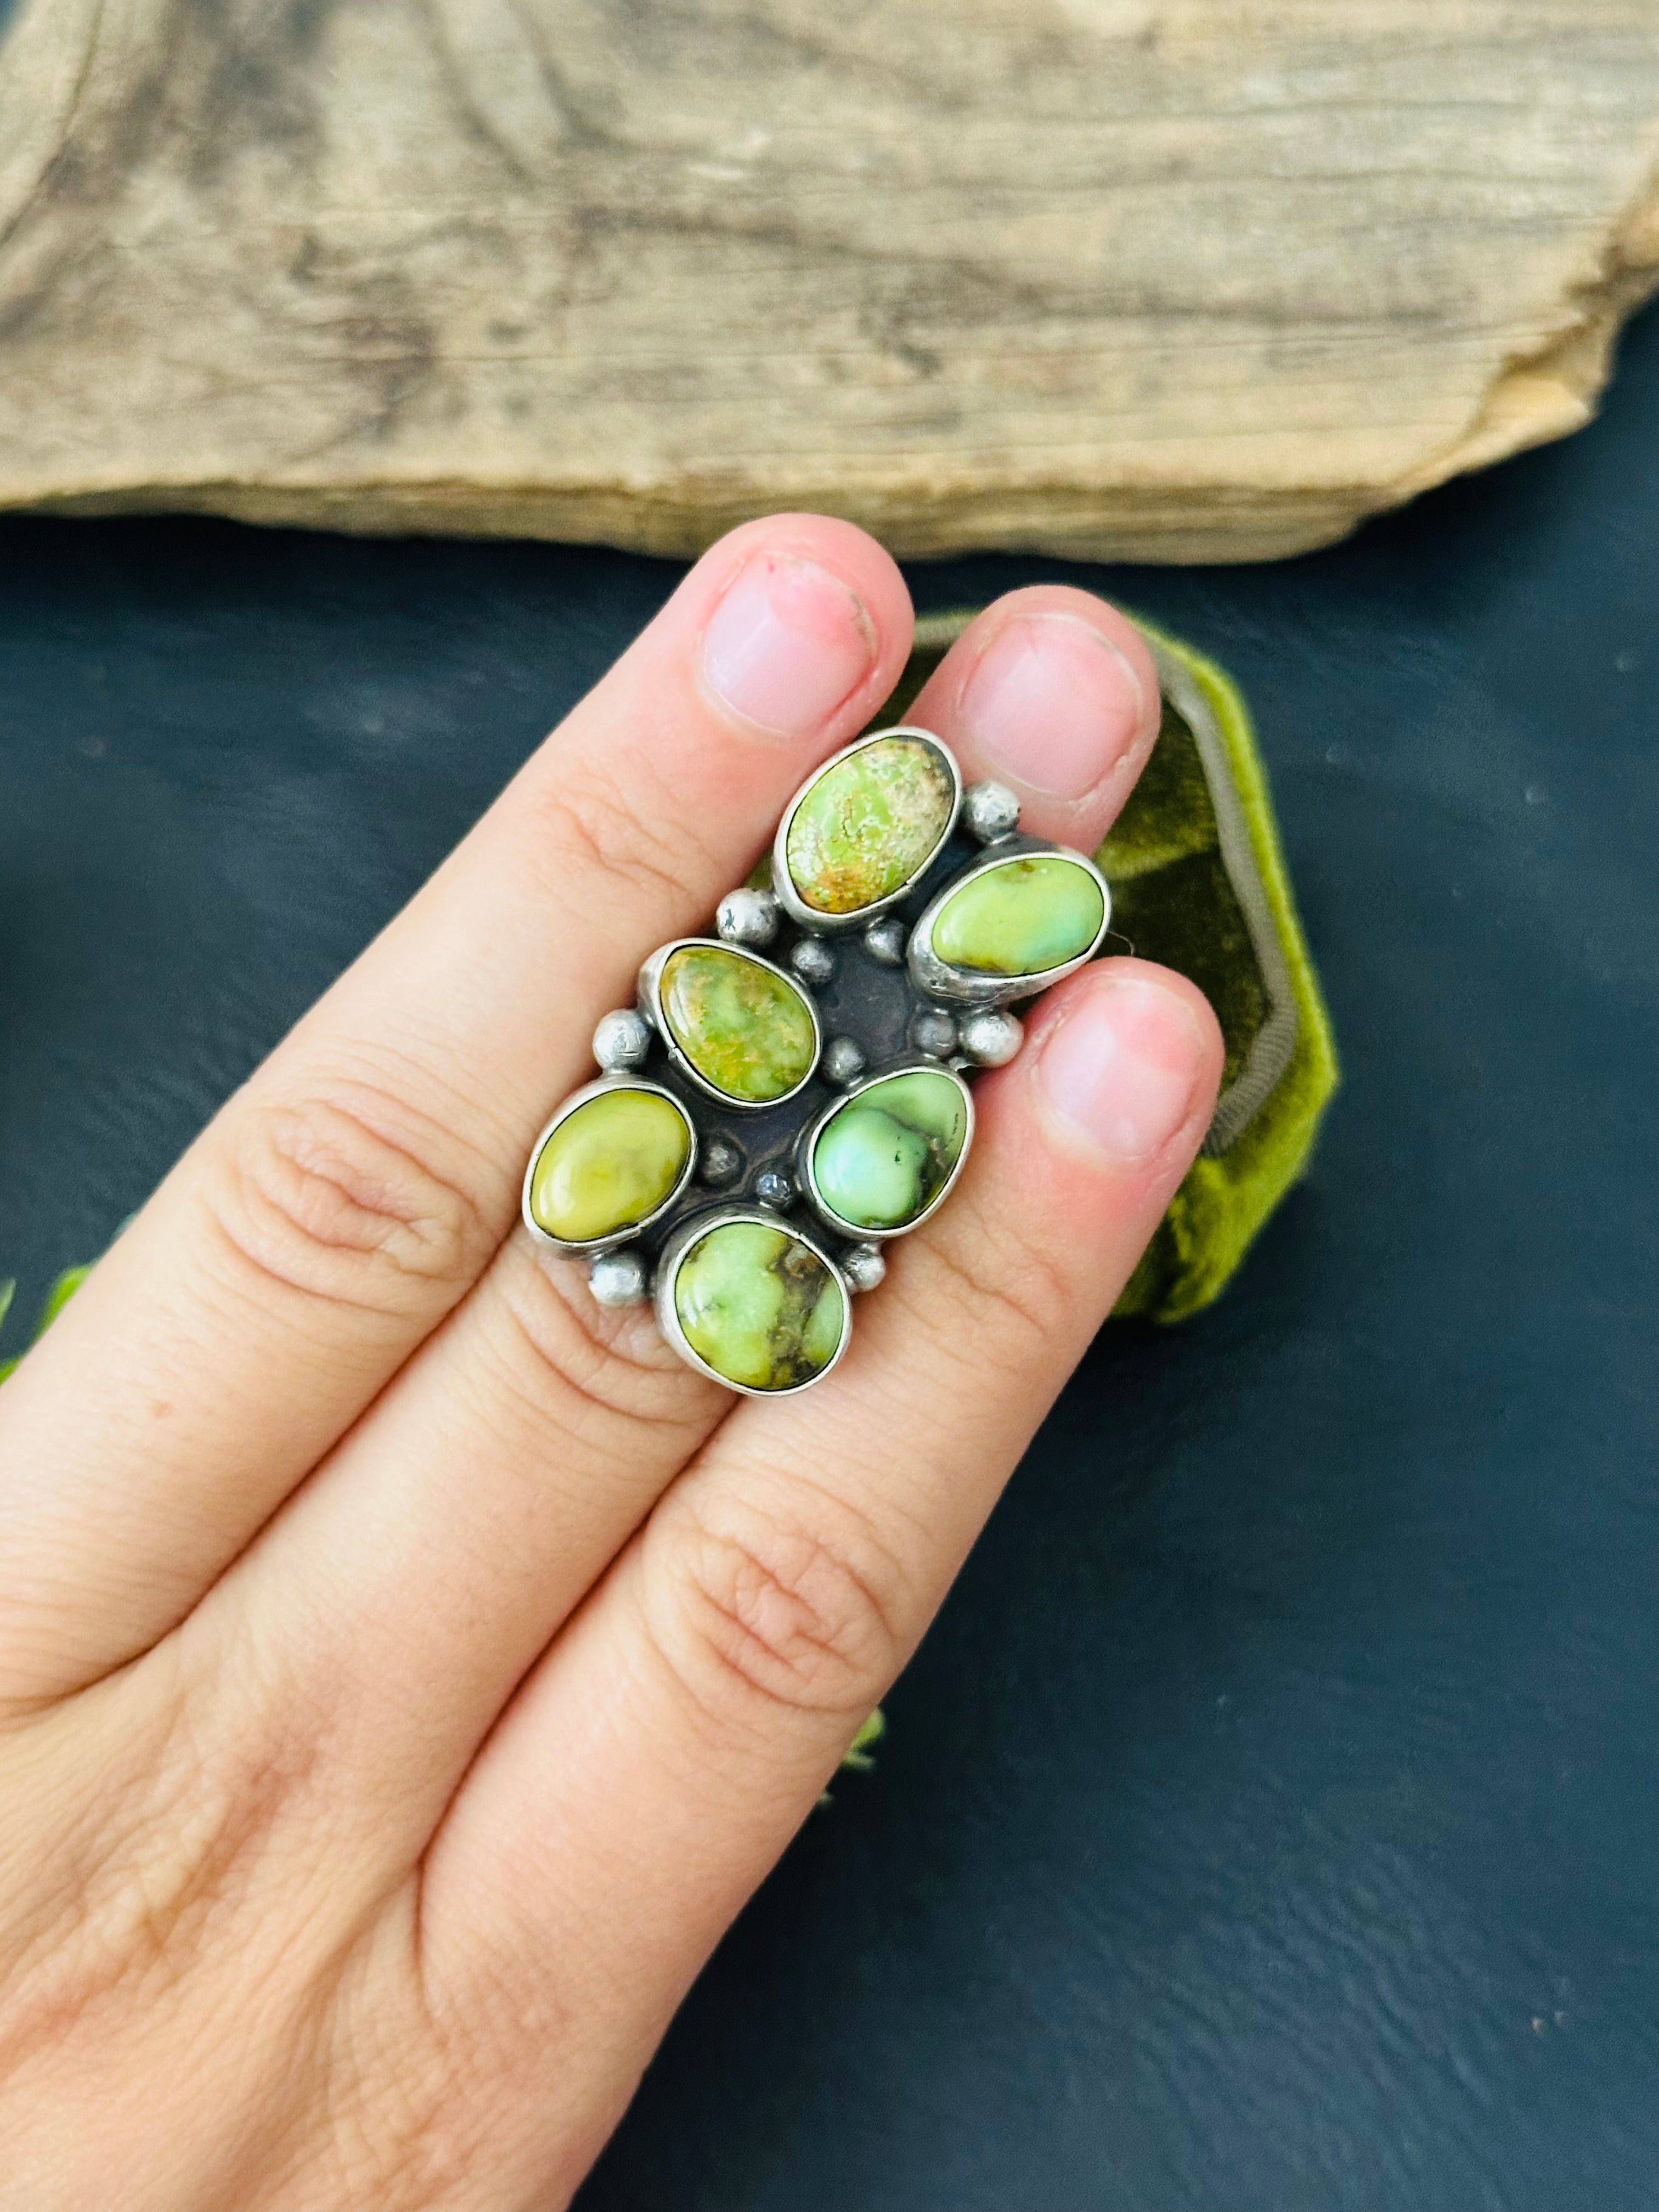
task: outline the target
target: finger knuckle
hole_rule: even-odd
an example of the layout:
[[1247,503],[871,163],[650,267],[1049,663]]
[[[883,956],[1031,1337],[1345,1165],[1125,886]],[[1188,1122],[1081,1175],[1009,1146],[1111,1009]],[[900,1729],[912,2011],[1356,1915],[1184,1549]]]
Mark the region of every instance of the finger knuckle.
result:
[[365,1083],[342,1083],[301,1100],[264,1102],[231,1117],[220,1146],[209,1202],[221,1231],[260,1275],[312,1295],[369,1310],[401,1314],[426,1309],[437,1293],[463,1289],[481,1268],[497,1233],[464,1174],[436,1164],[452,1147],[422,1116],[392,1095]]
[[1016,1231],[990,1237],[981,1232],[969,1255],[950,1237],[940,1237],[929,1250],[926,1280],[913,1286],[924,1301],[933,1340],[962,1350],[975,1367],[997,1372],[1030,1373],[1034,1361],[1046,1364],[1076,1308],[1078,1291],[1060,1261]]
[[326,2189],[317,2199],[342,2212],[423,2212],[457,2203],[485,2150],[477,2115],[487,2107],[486,2081],[469,2078],[431,2026],[414,1990],[394,1984],[390,1991],[365,1974],[337,2010],[329,2055],[330,2088],[318,2162]]
[[503,1327],[493,1333],[488,1389],[499,1403],[522,1403],[536,1423],[568,1436],[618,1423],[674,1425],[685,1422],[691,1404],[704,1395],[703,1387],[667,1350],[644,1309],[605,1309],[588,1294],[578,1267],[561,1259],[548,1260],[515,1243],[503,1254],[497,1280]]
[[820,1499],[812,1516],[727,1500],[721,1507],[678,1511],[660,1530],[665,1555],[672,1563],[664,1577],[668,1601],[659,1612],[659,1640],[696,1702],[725,1729],[750,1720],[764,1730],[781,1709],[860,1717],[898,1666],[904,1579],[895,1558],[866,1521],[849,1509],[827,1509]]
[[106,1719],[90,1731],[104,1754],[105,1786],[97,1805],[64,1826],[54,1840],[52,1889],[33,1919],[27,1943],[6,1962],[7,2004],[0,2008],[0,2044],[58,2037],[112,2004],[158,2003],[195,1972],[198,1961],[245,1922],[292,1778],[266,1745],[223,1737],[208,1721],[205,1701],[178,1669],[151,1670],[152,1701],[141,1716],[107,1693]]
[[[417,1921],[403,1942],[390,2004],[384,1986],[365,1981],[360,2002],[344,2013],[352,2079],[358,2084],[353,2164],[379,2191],[365,2197],[375,2212],[423,2212],[465,2201],[465,2183],[520,2133],[528,2097],[533,2101],[550,2051],[578,2054],[591,2038],[592,2008],[577,1992],[569,1972],[569,1946],[549,1953],[473,1942],[439,1974],[422,1948]],[[572,2191],[600,2146],[599,2138],[585,2147],[580,2118],[562,2136],[558,2154],[572,2162],[568,2185]],[[548,2204],[566,2201],[557,2191],[563,2175],[549,2171],[542,2177]],[[359,2200],[342,2189],[341,2201],[355,2205]]]
[[642,896],[653,908],[672,915],[686,906],[688,881],[698,872],[704,849],[697,830],[670,793],[624,788],[602,774],[567,769],[544,778],[536,794],[538,833],[532,848],[555,875],[556,890],[568,898],[574,863],[579,881],[598,878],[613,890],[617,882]]

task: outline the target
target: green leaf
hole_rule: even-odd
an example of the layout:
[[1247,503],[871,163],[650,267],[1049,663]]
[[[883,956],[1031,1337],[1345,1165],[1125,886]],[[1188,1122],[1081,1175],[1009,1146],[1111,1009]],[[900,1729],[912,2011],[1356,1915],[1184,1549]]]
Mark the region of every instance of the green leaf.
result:
[[[840,1763],[839,1771],[868,1772],[873,1769],[875,1762],[871,1752],[885,1735],[885,1718],[880,1709],[876,1709],[860,1726]],[[829,1808],[834,1802],[832,1793],[825,1789],[817,1802],[818,1808]]]
[[872,1754],[873,1748],[885,1735],[885,1721],[882,1711],[878,1707],[860,1726],[841,1762],[842,1770],[869,1772],[876,1763]]
[[[52,1284],[33,1333],[37,1340],[91,1273],[92,1262],[64,1270]],[[0,1280],[0,1325],[3,1322],[15,1297],[16,1286],[15,1280]],[[0,1381],[3,1381],[18,1365],[21,1354],[0,1360]]]
[[59,1314],[75,1292],[79,1289],[91,1272],[92,1262],[63,1271],[52,1286],[35,1331],[37,1339]]

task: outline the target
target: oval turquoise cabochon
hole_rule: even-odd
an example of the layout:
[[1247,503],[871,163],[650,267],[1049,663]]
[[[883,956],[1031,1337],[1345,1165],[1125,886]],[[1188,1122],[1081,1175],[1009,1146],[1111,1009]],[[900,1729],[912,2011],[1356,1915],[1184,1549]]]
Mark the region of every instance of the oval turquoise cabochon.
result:
[[692,1154],[692,1128],[685,1110],[678,1102],[655,1088],[621,1085],[603,1087],[562,1115],[544,1139],[528,1178],[527,1210],[537,1228],[561,1243],[580,1245],[625,1233],[649,1219],[675,1194]]
[[950,830],[957,806],[957,782],[950,758],[938,743],[920,733],[900,732],[878,737],[827,764],[803,788],[787,815],[781,856],[791,886],[804,908],[827,917],[848,919],[898,895],[922,873]]
[[788,1096],[805,1082],[816,1061],[819,1037],[809,1000],[793,978],[752,955],[718,943],[695,941],[676,947],[663,965],[658,988],[659,1004],[669,1032],[685,1059],[710,1088],[738,1105],[763,1105]]
[[946,896],[932,922],[928,941],[936,957],[945,965],[968,973],[1010,977],[1040,975],[1080,957],[1092,947],[1104,924],[1107,906],[1100,884],[1086,863],[1062,854],[1014,854],[976,872]]
[[847,1297],[838,1275],[804,1239],[782,1224],[742,1218],[716,1223],[688,1246],[673,1274],[674,1316],[691,1350],[721,1379],[751,1391],[768,1393],[797,1389],[823,1373],[838,1356],[851,1322]]
[[969,1135],[970,1110],[967,1091],[959,1077],[941,1068],[899,1071],[868,1084],[830,1111],[811,1146],[811,1182],[817,1203],[837,1224],[855,1232],[891,1234],[916,1224],[942,1197],[963,1156]]

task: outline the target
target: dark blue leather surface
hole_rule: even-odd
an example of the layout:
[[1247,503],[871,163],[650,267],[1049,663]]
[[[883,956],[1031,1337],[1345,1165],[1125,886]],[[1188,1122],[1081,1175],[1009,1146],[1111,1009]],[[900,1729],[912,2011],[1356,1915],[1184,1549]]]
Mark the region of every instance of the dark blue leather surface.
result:
[[[1659,906],[1659,315],[1634,330],[1604,421],[1579,438],[1437,495],[1331,553],[1262,570],[1066,572],[1115,592],[1226,661],[1251,696],[1348,1076],[1316,1165],[1218,1310],[1170,1334],[1129,1326],[1105,1333],[1064,1396],[890,1709],[878,1772],[844,1780],[708,1969],[582,2201],[591,2212],[1069,2212],[1248,2207],[1607,2212],[1659,2203],[1659,1759],[1656,1759],[1656,908]],[[222,1096],[409,890],[672,583],[665,563],[538,546],[363,544],[189,523],[0,526],[0,1256],[33,1302],[52,1268],[95,1252]],[[915,572],[923,606],[981,599],[1054,563],[982,559]]]

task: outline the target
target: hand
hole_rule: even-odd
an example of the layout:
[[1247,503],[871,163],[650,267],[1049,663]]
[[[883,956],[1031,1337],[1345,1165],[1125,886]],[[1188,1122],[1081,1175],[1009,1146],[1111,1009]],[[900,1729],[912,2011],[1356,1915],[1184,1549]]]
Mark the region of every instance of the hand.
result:
[[[978,1083],[976,1146],[951,1204],[898,1249],[834,1377],[797,1399],[738,1402],[678,1364],[644,1312],[601,1310],[574,1266],[540,1259],[514,1221],[526,1152],[551,1106],[587,1075],[590,1032],[659,941],[698,927],[754,861],[793,786],[878,709],[905,660],[912,617],[897,569],[850,525],[795,515],[744,526],[715,547],[412,902],[216,1118],[0,1393],[0,2204],[20,2212],[544,2207],[563,2203],[606,2138],[690,1978],[783,1848],[919,1638],[1035,1427],[1118,1294],[1203,1136],[1222,1064],[1215,1021],[1191,984],[1132,959],[1097,963],[1048,994],[1016,1060]],[[977,774],[1014,783],[1035,831],[1091,850],[1133,784],[1158,727],[1155,672],[1131,625],[1080,591],[1017,592],[975,622],[912,710]]]

